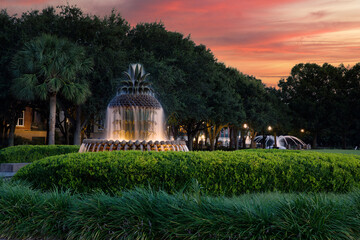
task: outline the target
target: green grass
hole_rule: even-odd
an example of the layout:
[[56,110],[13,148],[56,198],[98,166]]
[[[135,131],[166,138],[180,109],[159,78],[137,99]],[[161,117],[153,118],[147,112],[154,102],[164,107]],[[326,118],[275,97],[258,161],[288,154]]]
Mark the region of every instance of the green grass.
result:
[[360,150],[352,150],[336,149],[315,149],[311,150],[308,151],[311,151],[323,153],[334,153],[347,154],[351,154],[360,155]]
[[246,194],[236,197],[210,197],[202,193],[201,186],[195,182],[185,191],[169,194],[162,191],[156,191],[149,189],[137,189],[123,192],[117,196],[111,196],[101,193],[96,194],[74,195],[56,190],[45,193],[31,189],[27,186],[20,183],[8,182],[0,182],[0,238],[25,239],[104,239],[281,239],[360,239],[360,191],[344,194],[286,194],[276,193]]

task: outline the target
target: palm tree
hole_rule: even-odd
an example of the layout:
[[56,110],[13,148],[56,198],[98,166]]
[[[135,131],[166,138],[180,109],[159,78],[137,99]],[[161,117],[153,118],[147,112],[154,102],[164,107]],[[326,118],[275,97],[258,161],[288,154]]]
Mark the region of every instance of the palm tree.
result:
[[24,100],[31,101],[37,98],[44,100],[48,100],[50,104],[48,145],[55,145],[56,98],[59,93],[65,98],[77,104],[83,103],[90,94],[88,83],[79,77],[90,72],[92,68],[92,59],[87,57],[83,48],[65,39],[58,38],[51,35],[43,35],[25,44],[23,48],[15,55],[12,62],[17,78],[14,79],[11,89],[14,95],[18,98]]

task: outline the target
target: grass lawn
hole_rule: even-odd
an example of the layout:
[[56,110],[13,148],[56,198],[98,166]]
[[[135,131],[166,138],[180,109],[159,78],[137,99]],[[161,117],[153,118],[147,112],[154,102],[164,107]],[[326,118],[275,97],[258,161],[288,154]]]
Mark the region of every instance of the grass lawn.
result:
[[309,151],[313,151],[325,153],[336,153],[347,154],[351,154],[360,155],[360,150],[352,150],[336,149],[313,149],[315,150],[311,150]]

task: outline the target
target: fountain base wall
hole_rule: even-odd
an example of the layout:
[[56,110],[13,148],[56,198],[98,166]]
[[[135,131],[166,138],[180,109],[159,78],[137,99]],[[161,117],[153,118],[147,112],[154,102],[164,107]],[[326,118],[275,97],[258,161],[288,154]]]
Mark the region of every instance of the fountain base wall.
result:
[[103,139],[85,139],[80,147],[79,152],[92,152],[115,151],[139,150],[144,151],[181,151],[185,152],[189,151],[185,142],[186,141],[130,141],[109,140]]

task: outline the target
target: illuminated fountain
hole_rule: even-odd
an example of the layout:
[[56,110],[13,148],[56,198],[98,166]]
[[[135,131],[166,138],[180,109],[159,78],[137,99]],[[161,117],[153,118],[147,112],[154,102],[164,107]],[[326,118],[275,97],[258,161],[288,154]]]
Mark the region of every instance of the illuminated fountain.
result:
[[[276,143],[277,148],[282,149],[307,149],[310,147],[306,144],[300,139],[296,137],[293,136],[283,135],[276,137],[276,139],[277,145]],[[275,145],[275,141],[274,136],[268,135],[266,136],[265,137],[265,148],[273,148]],[[257,144],[261,144],[263,141],[263,136],[261,135],[256,137],[255,136],[254,140]]]
[[106,136],[102,139],[85,139],[80,148],[79,152],[96,152],[103,151],[126,150],[161,151],[188,151],[185,141],[170,141],[166,139],[165,128],[165,120],[163,108],[159,102],[155,97],[149,83],[146,79],[149,74],[145,72],[142,64],[130,64],[128,72],[124,72],[128,79],[122,81],[122,85],[117,94],[110,102],[107,108],[106,119]]

